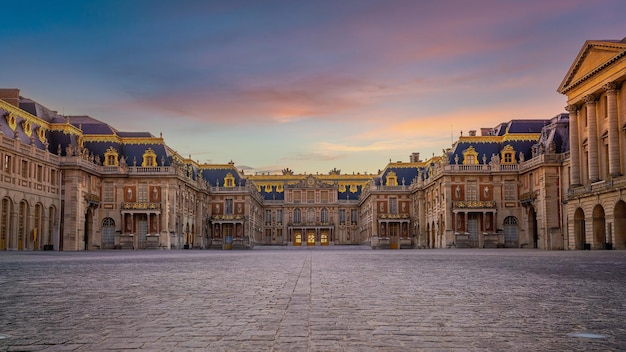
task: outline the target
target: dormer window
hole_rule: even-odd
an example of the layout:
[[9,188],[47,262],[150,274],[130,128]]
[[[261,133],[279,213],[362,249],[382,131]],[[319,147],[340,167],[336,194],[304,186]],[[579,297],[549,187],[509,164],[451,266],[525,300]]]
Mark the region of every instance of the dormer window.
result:
[[234,176],[230,173],[226,173],[228,174],[224,177],[224,187],[234,187],[235,185],[235,180]]
[[386,181],[386,186],[396,186],[398,185],[397,181],[397,177],[395,172],[391,171],[390,170],[387,174]]
[[118,158],[118,153],[111,145],[104,154],[104,166],[117,166],[119,165]]
[[155,152],[150,148],[148,148],[143,155],[143,161],[141,166],[144,167],[156,167],[157,165],[157,157]]
[[463,163],[465,165],[474,165],[478,164],[478,154],[473,147],[474,146],[469,146],[463,153],[464,158]]
[[514,148],[510,145],[506,145],[503,149],[501,153],[502,157],[502,163],[505,164],[513,164],[516,162],[515,157],[515,152]]

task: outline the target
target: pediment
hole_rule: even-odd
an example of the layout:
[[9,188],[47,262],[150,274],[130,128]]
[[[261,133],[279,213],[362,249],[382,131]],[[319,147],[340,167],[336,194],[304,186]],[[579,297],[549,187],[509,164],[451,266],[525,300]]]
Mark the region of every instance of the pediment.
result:
[[557,91],[562,94],[570,88],[587,79],[603,69],[610,65],[618,59],[626,55],[626,43],[618,41],[587,41],[579,53]]

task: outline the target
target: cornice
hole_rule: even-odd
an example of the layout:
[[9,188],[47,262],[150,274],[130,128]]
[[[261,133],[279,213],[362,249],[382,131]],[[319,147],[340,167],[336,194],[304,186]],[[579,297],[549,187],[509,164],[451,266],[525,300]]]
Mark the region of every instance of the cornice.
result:
[[21,109],[17,107],[2,100],[0,100],[0,108],[17,117],[29,122],[34,125],[40,126],[50,130],[51,124],[48,122]]

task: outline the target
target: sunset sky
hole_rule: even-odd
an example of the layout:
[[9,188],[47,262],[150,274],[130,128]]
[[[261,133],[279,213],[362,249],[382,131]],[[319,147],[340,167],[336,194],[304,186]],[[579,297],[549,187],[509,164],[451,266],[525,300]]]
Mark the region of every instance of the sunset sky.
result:
[[345,173],[375,173],[391,161],[407,161],[411,152],[420,152],[423,159],[438,154],[463,132],[515,119],[543,119],[562,113],[567,99],[555,91],[586,40],[626,38],[626,1],[621,0],[429,1],[411,0],[195,1],[175,0],[29,1],[2,1],[0,87],[21,89],[21,94],[65,115],[89,115],[123,131],[147,131],[157,136],[162,132],[167,144],[182,155],[204,163],[225,163],[231,160],[248,174],[256,171],[275,172],[288,167],[296,173],[326,173],[335,167]]

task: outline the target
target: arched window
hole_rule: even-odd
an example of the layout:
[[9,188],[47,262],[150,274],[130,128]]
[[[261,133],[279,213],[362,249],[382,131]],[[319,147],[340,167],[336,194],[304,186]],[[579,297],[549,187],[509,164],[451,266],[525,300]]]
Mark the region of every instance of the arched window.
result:
[[465,165],[474,165],[478,164],[478,154],[473,147],[474,146],[469,146],[463,153],[464,158],[463,163]]
[[234,187],[235,185],[235,179],[233,175],[229,172],[224,178],[224,187]]
[[513,164],[516,162],[515,157],[515,150],[510,144],[505,146],[501,152],[502,158],[502,163],[505,164]]
[[391,171],[390,170],[387,174],[386,179],[386,186],[396,186],[398,185],[397,181],[397,177],[395,172]]
[[118,158],[119,155],[117,151],[112,146],[108,148],[104,154],[104,166],[117,166],[119,165]]
[[157,157],[155,152],[150,148],[149,148],[144,152],[143,156],[142,167],[156,167],[157,165]]

